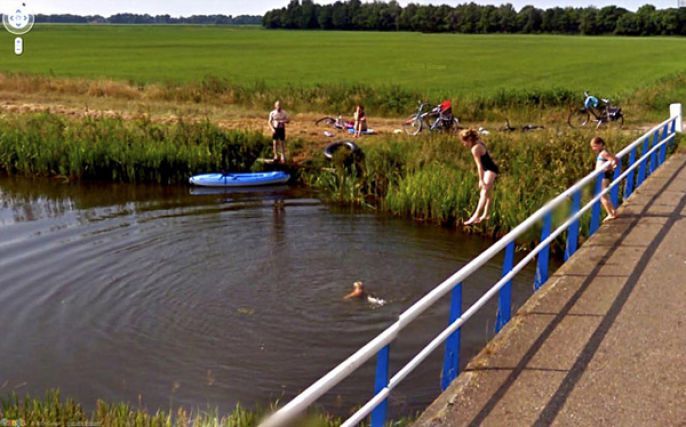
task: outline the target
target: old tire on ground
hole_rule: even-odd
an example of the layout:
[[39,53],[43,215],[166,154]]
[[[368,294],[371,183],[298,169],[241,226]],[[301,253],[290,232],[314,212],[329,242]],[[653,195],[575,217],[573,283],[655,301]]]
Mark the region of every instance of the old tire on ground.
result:
[[353,154],[357,154],[355,153],[361,152],[361,149],[358,145],[351,141],[339,141],[328,144],[325,148],[324,151],[324,156],[328,159],[332,159],[337,150],[343,147],[347,148]]

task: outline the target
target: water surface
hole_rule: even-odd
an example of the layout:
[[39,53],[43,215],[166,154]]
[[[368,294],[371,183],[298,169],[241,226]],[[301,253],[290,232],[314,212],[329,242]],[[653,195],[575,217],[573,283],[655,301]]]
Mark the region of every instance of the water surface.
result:
[[[0,395],[13,390],[38,394],[55,387],[92,409],[97,398],[143,404],[152,409],[183,405],[193,408],[217,407],[226,412],[238,402],[249,407],[292,397],[396,320],[398,314],[492,243],[454,231],[374,214],[331,208],[311,195],[286,188],[226,193],[171,187],[98,184],[66,184],[54,181],[0,177],[0,324],[3,330],[0,345]],[[394,414],[408,414],[424,407],[438,394],[442,352],[437,352],[390,398]],[[447,323],[448,300],[423,315],[392,347],[391,371],[395,371]],[[370,363],[320,401],[329,410],[343,415],[372,395],[374,365]],[[496,307],[491,303],[463,330],[463,364],[492,336]],[[498,259],[465,283],[465,304],[472,302],[501,276]],[[383,308],[341,298],[356,280],[363,280],[371,291],[388,302]],[[513,295],[517,306],[530,294],[533,273],[530,268],[516,279]]]

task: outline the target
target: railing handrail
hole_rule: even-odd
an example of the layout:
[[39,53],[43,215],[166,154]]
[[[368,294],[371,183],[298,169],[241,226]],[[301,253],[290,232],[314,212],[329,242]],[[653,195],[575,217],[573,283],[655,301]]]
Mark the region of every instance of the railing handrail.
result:
[[[483,252],[433,289],[398,316],[397,320],[378,335],[306,389],[262,423],[260,427],[278,427],[302,412],[324,394],[377,354],[383,348],[391,343],[405,327],[459,284],[488,262],[529,229],[573,195],[595,180],[602,172],[604,168],[593,171],[544,205]],[[573,215],[544,240],[507,274],[484,294],[454,322],[445,329],[391,379],[387,387],[377,393],[342,426],[354,425],[361,421],[377,406],[387,398],[391,390],[410,372],[475,313],[544,248],[576,221],[604,195],[613,189],[642,162],[637,161],[580,210]],[[655,126],[617,153],[617,158],[621,159],[661,129],[673,121],[682,119],[680,114],[673,114],[670,118]],[[664,138],[641,157],[642,160],[654,154],[657,149],[675,136],[673,134]],[[610,162],[605,162],[604,167],[609,166]]]
[[[619,185],[621,181],[639,166],[641,160],[645,160],[665,144],[674,138],[674,133],[656,145],[630,168],[623,173],[609,185],[606,189],[602,191],[550,234],[546,239],[542,241],[532,250],[516,265],[464,312],[457,320],[452,323],[439,334],[399,371],[389,382],[388,391],[384,393],[384,399],[397,384],[442,343],[445,339],[459,328],[491,299],[506,284],[510,281],[556,238],[566,230],[595,204],[599,201],[602,196],[611,192],[613,188]],[[371,411],[364,405],[340,427],[352,426],[362,421]],[[381,392],[367,403],[376,402],[377,398]],[[602,174],[603,170],[599,170],[595,175]],[[404,369],[410,365],[413,369]]]

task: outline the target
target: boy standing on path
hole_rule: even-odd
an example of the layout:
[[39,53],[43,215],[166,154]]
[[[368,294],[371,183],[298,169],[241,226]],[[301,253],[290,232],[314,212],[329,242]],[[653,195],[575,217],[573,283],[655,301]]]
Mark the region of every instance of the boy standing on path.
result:
[[273,133],[272,140],[273,138],[273,160],[276,162],[280,161],[282,163],[286,162],[285,138],[286,124],[289,123],[288,115],[281,107],[280,101],[276,101],[274,105],[275,109],[269,113],[269,125]]

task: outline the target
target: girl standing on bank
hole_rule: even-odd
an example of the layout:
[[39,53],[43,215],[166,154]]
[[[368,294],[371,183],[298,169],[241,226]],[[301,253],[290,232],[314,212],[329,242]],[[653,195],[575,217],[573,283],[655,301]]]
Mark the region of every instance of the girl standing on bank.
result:
[[463,145],[471,151],[473,157],[477,167],[477,173],[479,181],[480,198],[476,210],[469,220],[463,223],[468,226],[481,223],[490,219],[489,210],[492,203],[492,196],[494,184],[500,170],[491,157],[478,132],[472,128],[461,132],[460,137]]
[[[618,164],[616,156],[607,150],[604,140],[600,137],[595,137],[591,140],[590,145],[592,150],[597,153],[596,162],[596,170],[604,170],[604,173],[602,183],[602,189],[605,190],[614,178],[614,171]],[[601,197],[601,203],[606,211],[608,216],[602,221],[604,222],[617,218],[617,213],[608,192]],[[607,168],[603,168],[603,164],[610,162],[610,164]]]

